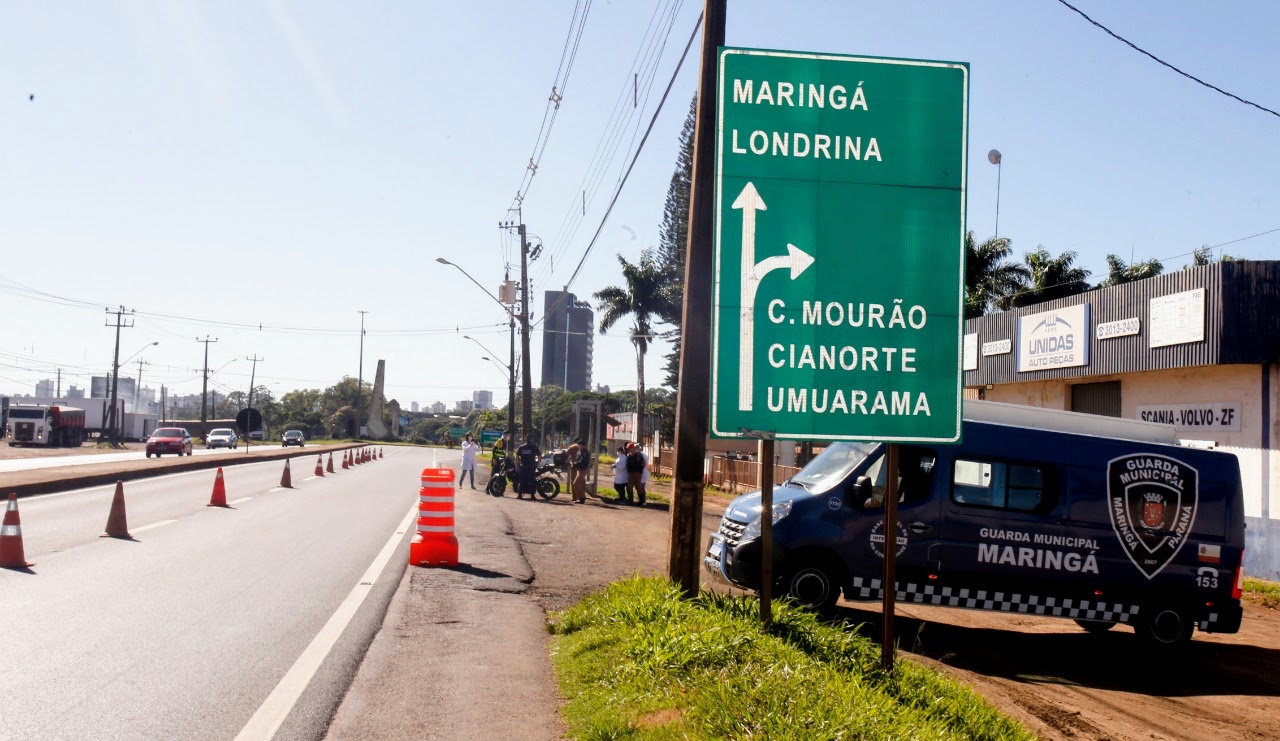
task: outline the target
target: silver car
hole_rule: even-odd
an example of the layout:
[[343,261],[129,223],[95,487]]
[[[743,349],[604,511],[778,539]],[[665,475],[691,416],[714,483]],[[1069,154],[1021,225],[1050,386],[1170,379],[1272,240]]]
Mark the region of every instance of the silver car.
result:
[[227,428],[217,428],[210,431],[205,438],[205,448],[216,448],[223,447],[233,449],[238,449],[238,435],[234,430]]

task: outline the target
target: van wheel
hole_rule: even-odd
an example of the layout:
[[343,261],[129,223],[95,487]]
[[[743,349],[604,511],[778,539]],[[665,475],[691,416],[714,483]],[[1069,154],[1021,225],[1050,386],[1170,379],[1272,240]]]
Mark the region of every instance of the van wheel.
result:
[[1149,616],[1137,626],[1137,633],[1145,642],[1158,646],[1169,647],[1185,643],[1191,640],[1194,628],[1194,623],[1185,611],[1166,606],[1160,606],[1151,611]]
[[1074,622],[1086,631],[1092,634],[1103,634],[1107,632],[1117,624],[1115,621],[1083,620],[1077,619]]
[[831,569],[815,562],[810,562],[801,565],[789,573],[784,579],[782,585],[784,594],[800,606],[810,609],[821,615],[829,615],[833,613],[835,604],[839,596],[840,588],[833,576]]

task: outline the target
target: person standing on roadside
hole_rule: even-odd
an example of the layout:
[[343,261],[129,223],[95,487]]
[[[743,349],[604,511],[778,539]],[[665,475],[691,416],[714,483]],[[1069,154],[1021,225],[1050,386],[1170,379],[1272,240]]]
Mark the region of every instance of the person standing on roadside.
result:
[[515,452],[517,480],[516,484],[517,498],[521,499],[526,492],[533,501],[536,491],[536,470],[542,455],[534,434],[529,434],[525,443],[519,446]]
[[617,456],[614,466],[614,486],[618,494],[618,503],[629,502],[631,498],[631,493],[629,489],[629,477],[627,469],[627,452],[625,447],[621,446],[617,448]]
[[573,501],[577,503],[586,503],[586,481],[591,462],[591,453],[585,441],[580,437],[570,449],[576,448],[575,453],[569,457],[571,468],[571,489]]
[[480,445],[474,441],[473,435],[468,432],[465,436],[464,440],[461,446],[462,456],[461,471],[458,483],[458,488],[461,488],[465,478],[470,474],[470,485],[471,489],[475,490],[475,472],[477,456],[480,449]]
[[627,447],[627,460],[626,467],[628,474],[629,487],[636,497],[636,503],[640,506],[644,506],[646,502],[646,483],[645,470],[647,466],[647,459],[639,447],[634,443],[629,443]]

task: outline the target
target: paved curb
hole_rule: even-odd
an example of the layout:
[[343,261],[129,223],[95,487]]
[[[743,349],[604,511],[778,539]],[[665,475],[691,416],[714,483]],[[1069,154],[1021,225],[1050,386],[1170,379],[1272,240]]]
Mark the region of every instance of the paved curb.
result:
[[289,448],[280,450],[249,455],[233,453],[196,457],[190,456],[169,461],[158,459],[153,462],[148,459],[44,468],[0,474],[0,494],[16,493],[18,497],[111,484],[117,481],[130,481],[177,473],[246,464],[306,457],[318,454],[370,446],[351,444],[313,446],[310,454]]

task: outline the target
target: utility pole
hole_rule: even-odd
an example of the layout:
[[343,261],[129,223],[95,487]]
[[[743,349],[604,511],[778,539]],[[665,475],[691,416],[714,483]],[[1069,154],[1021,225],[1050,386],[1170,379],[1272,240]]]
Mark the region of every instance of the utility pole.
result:
[[358,440],[361,436],[362,396],[362,375],[363,353],[363,343],[365,334],[364,323],[364,317],[368,312],[364,310],[357,310],[361,317],[360,344],[358,374],[358,382],[356,392],[356,405],[355,436]]
[[258,357],[255,355],[251,357],[246,357],[245,359],[250,360],[253,364],[251,368],[251,379],[248,393],[246,401],[246,407],[252,409],[252,398],[254,390],[254,386],[256,375],[256,363],[266,359]]
[[[120,422],[117,412],[117,402],[119,359],[120,331],[122,327],[133,327],[133,310],[126,311],[122,305],[116,310],[106,309],[106,314],[114,314],[115,341],[111,390],[111,398],[107,421],[110,432],[110,442],[113,447],[119,447],[119,434],[118,429]],[[113,326],[109,322],[106,326]]]
[[529,291],[528,272],[529,244],[526,237],[526,227],[522,221],[517,228],[521,245],[521,304],[522,358],[522,433],[526,437],[533,433],[532,414],[530,331],[529,312]]
[[139,370],[135,385],[134,414],[138,413],[138,404],[141,385],[141,380],[144,364],[149,364],[149,362],[139,357],[138,362]]
[[[507,444],[510,446],[507,452],[509,455],[514,449],[516,438],[516,431],[514,419],[516,394],[515,365],[516,352],[515,345],[515,330],[514,295],[511,295],[508,307],[510,338],[510,358],[508,367],[509,383],[508,425],[507,430],[510,437]],[[504,277],[504,289],[512,289],[511,283],[508,272]],[[505,293],[504,299],[508,297]]]
[[676,418],[676,442],[670,536],[669,576],[689,597],[698,594],[705,459],[710,391],[710,334],[707,319],[711,314],[713,251],[713,217],[716,108],[717,49],[725,44],[726,0],[705,0],[700,82],[695,127],[688,238],[687,242]]
[[61,370],[59,367],[57,370],[57,385],[55,395],[56,398],[61,398]]
[[207,335],[203,340],[197,337],[195,341],[204,343],[204,361],[202,377],[201,432],[201,439],[207,436],[208,385],[208,347],[211,342],[218,342],[217,338],[210,339]]

